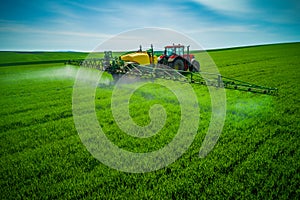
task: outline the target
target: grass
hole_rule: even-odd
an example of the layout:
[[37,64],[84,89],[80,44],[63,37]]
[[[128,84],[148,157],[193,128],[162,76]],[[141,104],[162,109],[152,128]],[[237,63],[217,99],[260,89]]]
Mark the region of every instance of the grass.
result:
[[[189,198],[196,199],[244,198],[249,199],[299,199],[300,195],[299,184],[300,180],[299,119],[299,79],[300,43],[292,43],[213,51],[209,52],[217,65],[222,75],[257,84],[279,88],[278,97],[231,90],[226,90],[227,102],[227,113],[223,132],[215,148],[203,160],[198,157],[199,150],[206,133],[210,117],[210,101],[207,89],[203,86],[193,86],[198,98],[201,112],[198,133],[190,148],[177,161],[166,167],[155,172],[140,174],[125,173],[110,168],[93,158],[81,141],[75,128],[72,113],[72,93],[77,68],[60,64],[37,64],[0,67],[0,157],[0,199],[68,199],[83,198],[122,199],[126,198],[137,199],[185,199]],[[98,87],[95,100],[98,119],[108,138],[121,148],[136,152],[145,152],[158,149],[171,141],[177,128],[180,115],[180,109],[175,96],[165,88],[154,85],[147,85],[135,92],[130,101],[130,113],[137,124],[144,125],[150,122],[148,111],[151,106],[158,103],[164,106],[168,115],[166,125],[158,135],[145,139],[136,139],[123,133],[116,124],[110,109],[111,86]],[[60,59],[80,57],[79,54],[67,53],[42,53],[38,55],[5,52],[0,54],[2,63]],[[201,54],[195,56],[201,61]]]
[[4,52],[0,52],[1,62],[2,65],[4,65],[16,63],[16,64],[21,63],[32,62],[47,61],[60,60],[79,59],[83,59],[88,55],[87,53],[75,52],[22,52],[2,51]]

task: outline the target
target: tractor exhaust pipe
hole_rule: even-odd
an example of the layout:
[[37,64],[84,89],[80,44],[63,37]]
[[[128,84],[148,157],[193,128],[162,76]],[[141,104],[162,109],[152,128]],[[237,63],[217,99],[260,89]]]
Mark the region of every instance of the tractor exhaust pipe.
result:
[[190,57],[190,45],[188,45],[187,48],[187,59],[189,63],[191,62]]
[[149,56],[151,56],[150,60],[150,64],[154,65],[154,55],[153,44],[151,44],[151,55]]

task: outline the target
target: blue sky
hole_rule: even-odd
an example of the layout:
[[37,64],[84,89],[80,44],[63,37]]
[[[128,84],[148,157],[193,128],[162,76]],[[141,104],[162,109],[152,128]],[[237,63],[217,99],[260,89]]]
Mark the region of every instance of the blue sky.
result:
[[206,49],[273,43],[300,41],[300,1],[295,0],[180,0],[165,1],[161,0],[130,0],[126,1],[74,0],[54,0],[50,1],[38,0],[27,1],[23,0],[1,1],[0,24],[0,50],[66,50],[91,51],[100,43],[122,32],[139,28],[152,27],[172,29],[190,37]]

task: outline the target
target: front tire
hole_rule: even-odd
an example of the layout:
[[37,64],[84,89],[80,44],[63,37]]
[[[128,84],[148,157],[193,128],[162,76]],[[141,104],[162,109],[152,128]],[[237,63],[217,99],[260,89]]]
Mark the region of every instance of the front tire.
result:
[[193,60],[192,63],[192,72],[199,72],[200,70],[200,64],[197,60]]

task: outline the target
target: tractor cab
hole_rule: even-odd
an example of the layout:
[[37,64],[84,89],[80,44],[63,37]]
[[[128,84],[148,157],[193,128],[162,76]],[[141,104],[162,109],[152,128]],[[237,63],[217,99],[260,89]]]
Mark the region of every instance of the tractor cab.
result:
[[170,56],[175,54],[181,56],[185,55],[184,54],[184,46],[180,45],[174,45],[172,46],[166,46],[165,48],[165,52],[164,54],[169,57]]

